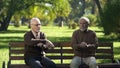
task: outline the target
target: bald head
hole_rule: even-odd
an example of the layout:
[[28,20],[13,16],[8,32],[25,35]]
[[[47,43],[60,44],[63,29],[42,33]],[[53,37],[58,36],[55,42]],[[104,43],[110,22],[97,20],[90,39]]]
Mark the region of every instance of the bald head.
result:
[[30,22],[31,30],[35,32],[39,32],[40,31],[41,23],[39,19],[40,18],[32,18]]
[[34,24],[34,21],[38,22],[40,25],[41,23],[39,19],[40,18],[35,18],[37,17],[33,18],[32,18],[30,22],[30,24]]

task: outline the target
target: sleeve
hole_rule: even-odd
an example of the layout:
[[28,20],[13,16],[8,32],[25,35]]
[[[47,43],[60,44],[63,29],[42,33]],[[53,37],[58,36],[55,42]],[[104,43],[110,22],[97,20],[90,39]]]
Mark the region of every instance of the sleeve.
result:
[[24,43],[29,46],[34,46],[38,43],[40,42],[38,41],[33,41],[31,40],[32,38],[31,34],[28,32],[26,34],[25,32],[24,39]]
[[73,49],[76,50],[80,48],[80,44],[77,43],[77,32],[75,30],[72,35],[72,37],[71,44]]
[[53,48],[54,48],[54,45],[50,40],[46,40],[46,46],[48,49]]
[[98,46],[98,39],[95,32],[93,32],[92,41],[92,43],[87,45],[89,45],[89,48],[97,48]]
[[46,33],[41,32],[40,33],[40,39],[46,39],[43,41],[39,41],[44,44],[41,48],[44,50],[45,50],[49,49],[46,47],[47,40],[46,42],[47,38],[45,34]]

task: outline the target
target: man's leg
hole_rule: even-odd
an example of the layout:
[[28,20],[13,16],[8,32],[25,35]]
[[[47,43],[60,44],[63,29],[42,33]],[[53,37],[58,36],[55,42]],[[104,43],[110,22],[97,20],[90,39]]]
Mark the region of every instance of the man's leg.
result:
[[43,68],[43,67],[40,61],[34,58],[27,58],[26,60],[25,58],[25,63],[32,68]]
[[83,61],[85,63],[90,66],[88,67],[90,68],[98,68],[95,57],[86,57],[88,58],[84,58]]
[[70,68],[79,68],[80,64],[81,66],[82,60],[81,62],[81,57],[75,56],[72,60],[70,66]]
[[45,67],[46,68],[56,68],[56,64],[52,61],[50,61],[52,60],[46,57],[43,57],[41,61],[41,62]]

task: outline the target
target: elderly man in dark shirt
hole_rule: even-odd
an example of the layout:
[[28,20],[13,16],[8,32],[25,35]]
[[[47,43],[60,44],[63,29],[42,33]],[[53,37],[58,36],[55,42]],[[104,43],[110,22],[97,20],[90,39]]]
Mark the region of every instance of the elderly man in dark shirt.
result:
[[81,17],[79,21],[80,29],[77,30],[73,32],[72,39],[72,47],[74,51],[75,56],[74,57],[72,61],[71,60],[70,68],[79,68],[82,63],[84,63],[88,65],[89,67],[90,68],[98,68],[95,57],[95,52],[97,47],[98,41],[98,40],[94,31],[88,29],[88,27],[90,23],[89,19],[86,17]]
[[47,41],[46,35],[42,32],[41,32],[40,28],[41,30],[41,23],[39,19],[37,18],[32,18],[30,22],[31,30],[25,33],[24,37],[25,47],[25,54],[24,55],[25,59],[25,63],[31,67],[32,68],[45,68],[43,67],[48,68],[56,68],[56,67],[55,63],[45,56],[45,54],[44,50],[46,50],[54,47],[54,46],[48,39]]

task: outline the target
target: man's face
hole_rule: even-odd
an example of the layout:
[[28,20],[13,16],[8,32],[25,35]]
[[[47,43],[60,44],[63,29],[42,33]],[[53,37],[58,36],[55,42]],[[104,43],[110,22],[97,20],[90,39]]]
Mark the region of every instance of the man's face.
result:
[[83,19],[81,19],[79,23],[80,25],[80,30],[83,31],[87,30],[89,24]]
[[31,24],[31,29],[35,32],[39,32],[40,30],[41,25],[37,20],[33,20]]

